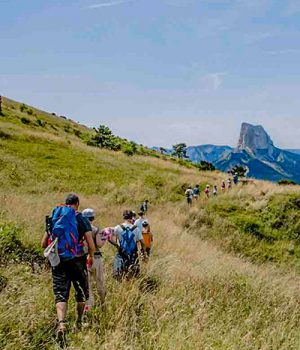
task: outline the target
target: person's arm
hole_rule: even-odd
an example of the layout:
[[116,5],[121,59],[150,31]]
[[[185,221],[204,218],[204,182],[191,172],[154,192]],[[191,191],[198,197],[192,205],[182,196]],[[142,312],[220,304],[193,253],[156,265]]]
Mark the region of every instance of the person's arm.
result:
[[47,232],[45,232],[42,239],[41,243],[41,247],[45,249],[46,247],[47,249],[48,243],[48,239],[49,237]]
[[93,263],[94,255],[96,249],[92,235],[92,233],[91,231],[87,231],[84,236],[88,246],[88,250],[90,265],[94,264]]

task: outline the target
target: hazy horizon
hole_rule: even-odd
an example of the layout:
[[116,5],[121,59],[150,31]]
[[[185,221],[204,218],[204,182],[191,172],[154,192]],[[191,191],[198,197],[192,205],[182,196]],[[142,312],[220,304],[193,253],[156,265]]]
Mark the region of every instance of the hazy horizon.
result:
[[296,0],[251,0],[154,0],[150,2],[146,0],[56,0],[48,1],[28,0],[24,2],[12,0],[0,4],[1,19],[0,26],[0,37],[2,48],[0,59],[0,94],[73,119],[89,126],[106,124],[118,135],[146,145],[170,147],[174,143],[185,142],[189,145],[213,144],[237,146],[241,122],[262,125],[270,135],[276,146],[285,149],[299,149],[300,119],[300,48],[300,2]]

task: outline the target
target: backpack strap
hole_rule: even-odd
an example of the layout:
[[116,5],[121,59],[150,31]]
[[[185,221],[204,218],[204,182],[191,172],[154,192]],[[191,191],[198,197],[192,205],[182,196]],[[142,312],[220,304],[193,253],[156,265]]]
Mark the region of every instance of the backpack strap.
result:
[[132,232],[137,228],[139,227],[137,225],[133,225],[133,227],[129,230]]

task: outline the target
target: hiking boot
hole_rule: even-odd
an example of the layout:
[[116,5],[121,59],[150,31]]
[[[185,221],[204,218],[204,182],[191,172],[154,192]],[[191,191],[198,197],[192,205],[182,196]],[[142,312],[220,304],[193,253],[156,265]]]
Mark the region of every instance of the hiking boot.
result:
[[59,321],[58,327],[56,333],[56,340],[59,345],[61,348],[65,348],[66,346],[66,329],[65,322],[63,321]]

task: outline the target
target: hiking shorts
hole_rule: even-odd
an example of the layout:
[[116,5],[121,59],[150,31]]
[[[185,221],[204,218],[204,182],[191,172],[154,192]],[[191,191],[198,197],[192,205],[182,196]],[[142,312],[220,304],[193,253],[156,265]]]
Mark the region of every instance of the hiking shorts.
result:
[[72,283],[75,290],[75,297],[77,302],[84,302],[89,298],[88,277],[86,263],[86,256],[78,257],[71,260],[62,262],[56,267],[52,267],[53,289],[55,297],[55,303],[64,302],[68,302],[71,287]]

